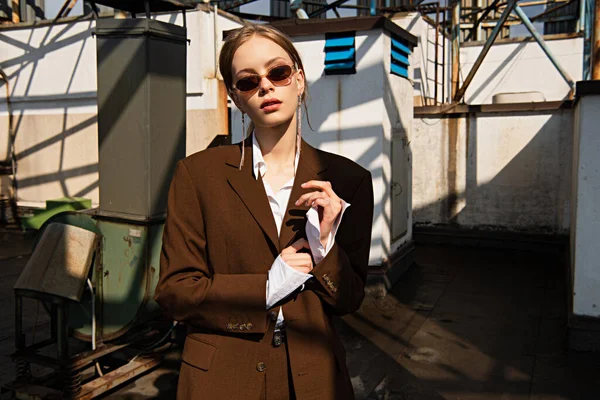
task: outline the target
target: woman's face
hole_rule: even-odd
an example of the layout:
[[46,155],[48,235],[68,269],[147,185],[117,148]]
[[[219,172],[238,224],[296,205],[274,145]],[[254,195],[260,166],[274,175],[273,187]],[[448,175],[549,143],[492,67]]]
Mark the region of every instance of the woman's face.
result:
[[[293,62],[285,50],[277,44],[269,39],[256,35],[240,46],[234,54],[232,65],[233,82],[234,86],[232,97],[240,110],[247,113],[257,127],[274,127],[291,120],[295,113],[298,103],[298,96],[302,94],[304,89],[304,78],[303,71],[296,71],[293,67]],[[236,84],[240,79],[258,76],[263,76],[258,79],[258,87],[250,91],[241,91],[236,88]],[[292,66],[292,73],[289,79],[273,83],[266,77],[270,70],[275,80],[281,76],[281,72],[285,70],[285,66]]]

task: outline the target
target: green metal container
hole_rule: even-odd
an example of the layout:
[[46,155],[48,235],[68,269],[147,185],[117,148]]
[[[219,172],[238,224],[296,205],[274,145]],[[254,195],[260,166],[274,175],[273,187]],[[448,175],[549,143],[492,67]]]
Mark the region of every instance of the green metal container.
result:
[[[95,303],[97,330],[97,341],[109,341],[118,338],[134,326],[138,326],[160,316],[162,311],[153,299],[159,276],[159,265],[164,223],[139,224],[100,217],[78,212],[68,212],[57,215],[49,220],[40,230],[40,238],[46,225],[55,222],[81,227],[101,235],[101,244],[93,265],[90,271],[89,277],[95,290]],[[92,340],[92,296],[90,291],[85,289],[80,303],[69,303],[68,322],[76,338],[87,341]]]

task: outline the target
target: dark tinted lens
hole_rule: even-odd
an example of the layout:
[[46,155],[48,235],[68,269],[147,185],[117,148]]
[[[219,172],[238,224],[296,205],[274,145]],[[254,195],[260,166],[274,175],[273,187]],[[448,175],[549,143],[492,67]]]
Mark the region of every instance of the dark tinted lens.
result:
[[286,65],[282,65],[274,68],[270,70],[267,77],[270,81],[274,82],[278,82],[283,81],[289,78],[292,72],[292,68],[290,66]]
[[259,84],[259,77],[257,76],[248,76],[250,77],[245,77],[237,81],[236,86],[237,89],[241,91],[249,91],[253,90],[257,88]]

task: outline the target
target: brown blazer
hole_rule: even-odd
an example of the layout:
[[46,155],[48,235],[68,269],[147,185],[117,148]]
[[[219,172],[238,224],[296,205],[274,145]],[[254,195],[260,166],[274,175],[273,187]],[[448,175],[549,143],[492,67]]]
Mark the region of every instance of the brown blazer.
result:
[[298,291],[282,302],[286,326],[290,362],[297,399],[353,399],[353,394],[345,360],[345,350],[332,326],[332,315],[343,315],[357,310],[363,299],[371,239],[373,211],[373,192],[370,172],[346,158],[315,149],[303,141],[297,173],[279,237],[262,181],[254,178],[252,172],[252,142],[250,137],[243,143],[246,147],[244,167],[239,171],[241,144],[207,149],[179,161],[170,187],[160,266],[160,277],[154,299],[174,320],[187,322],[189,329],[183,352],[178,391],[178,399],[259,399],[265,372],[258,371],[257,364],[266,360],[272,341],[273,313],[266,309],[266,284],[268,271],[281,250],[300,238],[305,237],[306,206],[293,206],[298,197],[307,191],[299,185],[308,180],[329,180],[338,196],[350,203],[339,227],[334,245],[328,254],[315,268],[303,291]]

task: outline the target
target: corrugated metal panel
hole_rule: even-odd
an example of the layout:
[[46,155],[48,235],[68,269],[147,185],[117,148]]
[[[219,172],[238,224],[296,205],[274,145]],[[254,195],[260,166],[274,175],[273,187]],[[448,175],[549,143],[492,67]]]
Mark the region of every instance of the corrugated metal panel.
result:
[[291,18],[291,13],[289,4],[289,0],[284,2],[279,0],[270,0],[270,8],[271,12],[270,15],[276,17]]
[[[546,17],[543,18],[544,22],[544,34],[553,34],[570,33],[575,32],[579,13],[579,0],[575,0],[570,4],[557,10]],[[546,11],[563,3],[549,2],[546,7]]]

